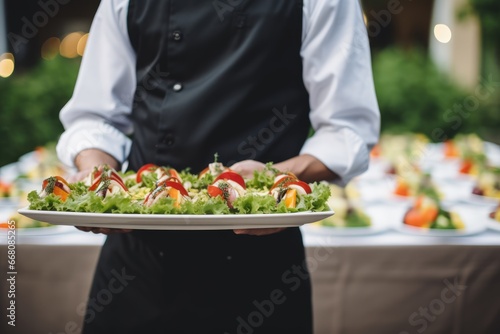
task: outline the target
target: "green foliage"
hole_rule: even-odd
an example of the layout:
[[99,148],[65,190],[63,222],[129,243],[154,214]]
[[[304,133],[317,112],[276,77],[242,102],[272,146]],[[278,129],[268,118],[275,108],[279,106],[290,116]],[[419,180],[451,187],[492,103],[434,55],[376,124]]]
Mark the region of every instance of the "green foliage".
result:
[[468,5],[464,9],[463,14],[468,14],[473,13],[477,14],[480,20],[481,27],[483,31],[484,38],[497,44],[497,46],[500,46],[500,40],[498,37],[500,33],[500,1],[496,0],[469,0]]
[[[441,73],[423,53],[418,51],[405,51],[397,49],[387,49],[375,55],[373,65],[374,77],[377,94],[382,117],[382,131],[395,133],[414,132],[422,132],[436,142],[444,136],[451,137],[460,132],[476,132],[478,125],[485,120],[487,103],[483,101],[473,108],[466,109],[469,97],[474,97],[473,93],[466,92],[453,83],[445,74]],[[464,109],[463,115],[453,110]],[[443,135],[435,136],[440,129]]]
[[[496,0],[468,0],[468,2],[460,9],[458,14],[460,18],[467,19],[468,17],[476,15],[479,19],[479,23],[481,28],[481,42],[482,46],[481,65],[481,72],[483,76],[492,75],[496,77],[500,77],[500,38],[498,37],[500,34],[500,1]],[[500,97],[496,102],[500,107]]]
[[0,78],[0,88],[1,114],[0,129],[2,136],[1,145],[0,166],[16,161],[23,154],[31,151],[35,148],[57,140],[63,129],[58,117],[59,112],[71,96],[76,80],[79,64],[79,60],[70,60],[62,58],[57,58],[50,61],[43,61],[31,71],[19,74],[15,72],[10,78],[4,79]]

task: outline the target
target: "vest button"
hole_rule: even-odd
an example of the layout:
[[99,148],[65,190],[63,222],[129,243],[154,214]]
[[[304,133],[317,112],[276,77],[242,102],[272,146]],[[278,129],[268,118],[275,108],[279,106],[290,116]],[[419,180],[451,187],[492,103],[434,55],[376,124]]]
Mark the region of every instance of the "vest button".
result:
[[182,39],[182,35],[180,31],[174,31],[172,34],[174,40],[176,41],[180,41]]
[[183,86],[181,83],[175,83],[173,86],[173,90],[176,92],[178,92],[182,90]]

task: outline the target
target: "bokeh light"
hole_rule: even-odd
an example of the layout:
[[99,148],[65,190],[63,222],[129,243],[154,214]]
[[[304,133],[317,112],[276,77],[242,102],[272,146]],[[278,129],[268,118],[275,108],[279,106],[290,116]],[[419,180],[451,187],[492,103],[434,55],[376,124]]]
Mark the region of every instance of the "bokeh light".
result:
[[14,71],[15,67],[14,57],[13,54],[9,53],[4,53],[4,54],[0,56],[0,77],[7,78],[11,76]]
[[436,24],[434,28],[434,35],[437,40],[442,43],[447,43],[451,40],[452,36],[452,34],[451,30],[447,25],[443,24]]
[[79,56],[83,56],[87,42],[89,34],[88,33],[84,35],[79,39],[77,46],[77,52]]
[[41,57],[46,60],[50,60],[56,57],[59,52],[61,42],[59,38],[54,37],[47,39],[43,44],[41,50]]
[[83,36],[84,34],[80,32],[73,32],[64,37],[60,45],[60,52],[61,56],[68,58],[74,58],[78,57],[78,44],[80,40]]

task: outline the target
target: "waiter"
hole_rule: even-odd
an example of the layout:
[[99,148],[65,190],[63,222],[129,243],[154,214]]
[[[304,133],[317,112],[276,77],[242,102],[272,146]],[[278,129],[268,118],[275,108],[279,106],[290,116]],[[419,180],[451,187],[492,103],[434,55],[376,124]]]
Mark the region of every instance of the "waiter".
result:
[[[223,163],[246,175],[262,167],[262,162],[275,162],[277,168],[293,172],[304,181],[326,180],[344,184],[367,168],[370,148],[376,143],[379,132],[379,113],[373,86],[368,42],[359,3],[351,0],[223,0],[217,1],[185,0],[102,0],[94,20],[73,97],[60,113],[65,130],[57,146],[60,159],[85,174],[95,166],[103,164],[136,170],[144,164],[151,163],[199,172],[211,162],[216,151]],[[284,230],[268,229],[224,231],[117,231],[98,229],[93,231],[109,234],[100,255],[84,321],[84,333],[274,333],[312,334],[311,289],[300,231],[297,227]],[[308,138],[311,125],[315,132]]]

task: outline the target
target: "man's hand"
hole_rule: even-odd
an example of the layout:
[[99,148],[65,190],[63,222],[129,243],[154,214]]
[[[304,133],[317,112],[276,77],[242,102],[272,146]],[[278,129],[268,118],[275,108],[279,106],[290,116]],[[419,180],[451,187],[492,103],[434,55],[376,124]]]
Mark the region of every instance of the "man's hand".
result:
[[93,171],[93,168],[88,168],[90,169],[81,170],[74,174],[68,176],[66,179],[69,183],[74,183],[82,181]]
[[82,227],[75,227],[79,230],[86,232],[91,232],[95,234],[107,234],[105,235],[120,233],[128,233],[132,231],[133,230],[124,229],[120,229],[102,228]]
[[254,160],[243,160],[245,161],[238,162],[231,166],[229,168],[243,176],[244,178],[249,179],[253,178],[254,172],[255,171],[260,171],[264,170],[265,166],[266,165],[262,163]]
[[248,235],[259,236],[263,236],[272,234],[280,232],[286,229],[287,228],[264,228],[260,229],[240,229],[234,230],[234,233],[238,235],[244,235],[244,234]]

